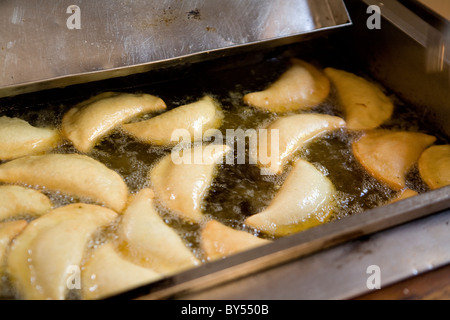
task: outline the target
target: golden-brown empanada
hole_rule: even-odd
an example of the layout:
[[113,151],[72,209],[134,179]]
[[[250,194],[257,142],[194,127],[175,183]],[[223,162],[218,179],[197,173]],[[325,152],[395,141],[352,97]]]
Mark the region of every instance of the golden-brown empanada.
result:
[[309,109],[318,105],[324,101],[328,96],[330,91],[330,83],[328,78],[319,70],[314,66],[308,63],[298,59],[292,59],[292,66],[284,73],[272,84],[266,89],[262,91],[250,93],[244,96],[243,100],[247,104],[263,110],[278,113],[290,112],[305,109]]
[[152,270],[135,264],[123,258],[112,242],[108,242],[95,249],[86,260],[82,267],[81,276],[81,285],[82,299],[89,300],[108,298],[109,297],[138,287],[160,279],[162,275]]
[[211,96],[206,96],[201,99],[193,103],[177,107],[171,110],[144,121],[126,124],[122,126],[125,132],[135,137],[140,141],[156,145],[169,146],[177,144],[179,136],[172,137],[172,134],[177,132],[174,130],[185,130],[181,133],[189,134],[191,142],[204,140],[208,130],[220,128],[224,115],[218,103]]
[[422,178],[429,188],[434,189],[438,189],[450,185],[450,145],[441,145],[437,146],[433,146],[424,151],[419,160],[418,165],[420,174]]
[[310,163],[302,159],[298,159],[295,163],[291,171],[288,175],[285,181],[267,208],[261,212],[249,217],[245,221],[246,225],[273,236],[284,236],[301,231],[320,224],[327,222],[336,208],[335,196],[336,192],[334,185],[327,177]]
[[117,214],[111,210],[97,205],[81,204],[76,203],[58,208],[30,222],[23,232],[17,237],[11,247],[7,264],[7,271],[15,288],[23,299],[30,300],[41,300],[45,299],[58,300],[65,300],[68,289],[68,281],[72,275],[69,271],[71,267],[76,267],[80,265],[88,243],[96,230],[111,223],[117,218]]
[[394,104],[382,91],[378,86],[361,77],[349,72],[332,68],[326,68],[325,72],[337,89],[338,97],[344,111],[348,129],[353,130],[368,130],[376,128],[391,118],[394,108]]
[[210,220],[203,227],[201,233],[201,246],[208,260],[211,261],[226,257],[247,250],[270,243],[271,241],[266,239],[260,238],[245,231],[237,230],[224,225],[219,222],[214,220]]
[[196,146],[192,148],[181,150],[180,154],[173,152],[162,159],[150,172],[150,180],[157,198],[160,203],[166,208],[179,217],[190,222],[198,222],[203,219],[202,207],[203,201],[209,189],[217,168],[217,162],[223,159],[226,153],[230,151],[230,147],[226,145],[209,145],[205,146]]
[[[252,160],[257,162],[258,166],[265,169],[269,174],[281,174],[287,161],[289,161],[294,153],[302,148],[308,142],[329,132],[345,127],[345,121],[338,117],[322,114],[301,114],[289,116],[281,117],[269,124],[267,128],[267,134],[260,134],[258,138],[257,155],[257,161],[255,161],[256,155],[251,153]],[[278,140],[272,141],[273,136],[278,137]],[[274,131],[278,131],[276,135],[273,135]],[[274,146],[278,150],[273,150]],[[278,159],[274,159],[278,155]]]
[[13,185],[0,185],[0,221],[6,219],[24,215],[39,216],[48,212],[52,209],[52,203],[50,199],[39,191],[29,188]]
[[167,107],[162,99],[148,94],[135,94],[123,93],[105,92],[83,102],[68,111],[64,116],[62,122],[62,135],[72,142],[76,149],[82,152],[89,152],[99,141],[103,137],[109,133],[124,122],[131,120],[134,117],[147,113],[163,110]]
[[120,243],[120,248],[132,262],[152,269],[159,273],[166,274],[172,274],[195,266],[201,263],[186,245],[177,232],[165,223],[156,210],[154,206],[154,192],[150,189],[146,188],[141,190],[133,199],[123,214],[122,219],[118,228],[118,240]]
[[3,275],[9,246],[10,246],[13,239],[24,230],[28,223],[24,220],[14,220],[16,221],[11,221],[0,223],[0,280]]
[[395,197],[395,198],[388,202],[390,203],[394,203],[413,197],[419,195],[418,192],[415,191],[410,189],[403,189],[405,190],[401,190]]
[[415,132],[408,132],[400,131],[400,132],[385,130],[374,130],[365,134],[357,141],[353,143],[352,149],[356,158],[367,171],[368,173],[394,190],[403,190],[406,186],[406,175],[411,168],[416,164],[422,152],[436,141],[435,137],[426,134]]
[[60,140],[60,135],[58,130],[49,128],[40,128],[32,126],[27,122],[18,118],[11,118],[4,116],[0,118],[0,160],[10,160],[24,156],[45,153],[55,148]]
[[47,154],[48,155],[22,157],[0,165],[0,181],[8,183],[23,184],[60,192],[80,197],[84,197],[105,205],[119,212],[125,207],[128,196],[128,187],[118,173],[108,168],[103,164],[96,160],[84,155],[72,154]]

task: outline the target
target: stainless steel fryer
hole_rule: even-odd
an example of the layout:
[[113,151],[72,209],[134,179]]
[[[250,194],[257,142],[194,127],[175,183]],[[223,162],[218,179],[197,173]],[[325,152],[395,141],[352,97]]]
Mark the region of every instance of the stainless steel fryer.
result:
[[[242,42],[235,40],[226,43],[215,38],[224,25],[217,25],[207,10],[203,11],[202,1],[190,2],[189,6],[168,10],[172,2],[157,2],[162,6],[152,12],[158,13],[158,25],[148,23],[140,29],[133,24],[108,23],[102,38],[77,38],[72,34],[74,42],[65,39],[60,48],[48,46],[43,50],[39,44],[30,51],[18,44],[34,44],[26,35],[44,31],[48,25],[39,30],[20,30],[21,23],[26,24],[26,12],[20,7],[21,1],[6,1],[0,4],[10,10],[0,10],[0,14],[10,13],[6,18],[9,27],[19,26],[7,35],[2,28],[2,51],[0,55],[0,97],[12,104],[17,99],[27,99],[34,94],[43,96],[55,93],[61,96],[91,86],[104,87],[130,85],[134,80],[161,74],[169,78],[193,67],[223,68],[240,63],[248,63],[262,52],[264,57],[285,50],[310,54],[319,49],[333,49],[320,54],[322,61],[351,63],[355,69],[363,70],[416,109],[426,122],[438,129],[448,141],[450,134],[450,96],[449,43],[445,24],[436,24],[403,1],[350,0],[345,2],[329,0],[316,7],[317,1],[291,1],[312,7],[310,18],[314,23],[291,32],[262,38],[260,32],[254,39],[247,34]],[[116,299],[311,299],[347,299],[367,292],[367,266],[379,264],[383,271],[383,286],[450,263],[450,251],[448,226],[450,219],[450,186],[394,204],[374,209],[278,240],[272,244],[204,265],[111,298]],[[181,41],[180,28],[194,40],[165,44],[173,47],[172,56],[164,50],[148,53],[150,43],[144,35],[149,29],[163,32],[174,31],[175,37],[158,37],[162,41]],[[367,9],[371,4],[381,8],[381,29],[369,29],[366,22],[370,15]],[[109,8],[109,13],[116,19],[123,13],[127,19],[133,14],[132,9],[142,7],[144,2],[137,1],[125,9]],[[113,56],[118,52],[110,50],[118,43],[110,42],[114,30],[120,33],[128,55]],[[197,23],[203,34],[206,27],[210,27],[211,37],[196,43],[198,29],[185,29],[185,23]],[[46,23],[64,28],[67,14],[54,20],[49,19]],[[98,15],[109,7],[104,4],[92,10]],[[82,41],[87,51],[72,46]],[[80,1],[79,6],[83,13],[89,5]],[[48,14],[70,5],[66,3],[57,10],[53,7]],[[62,31],[57,31],[56,39],[62,40]],[[129,38],[124,37],[125,30],[131,33]],[[181,43],[193,43],[189,49]],[[247,25],[248,30],[261,30]],[[266,13],[275,13],[271,6]],[[103,26],[101,20],[96,22],[97,26]],[[41,34],[39,40],[48,39]],[[314,47],[318,43],[327,47]],[[183,22],[179,17],[183,12]]]
[[[394,204],[378,208],[279,240],[268,246],[250,251],[183,273],[151,286],[140,288],[123,296],[145,299],[173,298],[178,299],[349,299],[370,292],[367,283],[369,266],[376,265],[382,269],[382,286],[386,287],[391,284],[446,265],[450,262],[450,252],[448,227],[450,219],[450,186]],[[433,21],[424,19],[408,7],[396,1],[346,1],[353,25],[328,37],[338,49],[330,55],[348,55],[349,59],[417,109],[433,126],[438,126],[448,139],[450,132],[450,75],[448,50],[436,50],[436,46],[447,48],[450,44],[444,28],[437,28]],[[367,28],[367,9],[368,5],[379,5],[382,15],[381,30],[371,30]]]

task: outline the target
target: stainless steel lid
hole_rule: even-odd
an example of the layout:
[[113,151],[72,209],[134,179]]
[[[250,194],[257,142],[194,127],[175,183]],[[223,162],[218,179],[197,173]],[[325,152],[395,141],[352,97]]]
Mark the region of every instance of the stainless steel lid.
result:
[[110,1],[106,0],[92,1],[78,1],[76,6],[66,1],[7,0],[0,3],[0,97],[55,87],[143,72],[162,64],[199,59],[228,54],[235,49],[242,49],[251,45],[277,45],[297,41],[306,35],[351,24],[346,8],[342,0],[232,0],[228,1],[214,0],[192,0],[188,1],[170,0],[157,1],[135,0]]

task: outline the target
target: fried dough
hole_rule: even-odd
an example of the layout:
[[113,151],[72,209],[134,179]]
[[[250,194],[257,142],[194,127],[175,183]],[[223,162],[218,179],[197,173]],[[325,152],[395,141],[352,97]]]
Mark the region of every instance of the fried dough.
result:
[[394,104],[379,87],[365,79],[354,74],[346,71],[326,67],[325,72],[337,89],[338,97],[344,111],[348,129],[351,130],[368,130],[376,128],[391,118],[394,108]]
[[133,199],[125,211],[118,228],[118,240],[120,244],[120,248],[126,255],[129,260],[139,265],[150,268],[159,273],[167,275],[175,273],[195,266],[200,264],[200,262],[186,245],[174,229],[167,225],[156,210],[154,206],[154,192],[150,189],[142,189]]
[[82,299],[89,300],[108,298],[113,295],[121,293],[155,281],[162,277],[160,274],[150,269],[139,266],[123,258],[114,245],[110,241],[95,249],[89,256],[86,263],[82,266],[81,281]]
[[0,182],[19,184],[24,184],[50,190],[58,191],[63,193],[81,197],[85,197],[107,206],[119,212],[125,207],[128,196],[128,189],[125,183],[119,174],[97,161],[85,155],[71,154],[47,154],[47,155],[23,157],[0,165]]
[[79,104],[68,111],[64,116],[62,122],[62,132],[63,136],[73,143],[74,147],[78,150],[85,153],[89,152],[99,141],[103,137],[110,133],[113,129],[137,116],[147,113],[163,110],[167,107],[163,100],[157,97],[147,94],[136,94],[105,92]]
[[0,185],[0,221],[6,219],[24,215],[39,216],[48,212],[52,209],[52,202],[48,197],[39,191],[33,189],[20,186],[10,185]]
[[210,129],[218,129],[222,122],[224,115],[218,103],[211,96],[206,96],[201,99],[193,103],[177,107],[171,110],[144,121],[126,124],[122,126],[125,132],[135,137],[140,141],[156,145],[168,146],[172,146],[178,143],[178,136],[172,137],[176,130],[185,130],[186,133],[189,133],[191,142],[203,140]]
[[45,299],[58,300],[65,300],[68,287],[68,281],[71,275],[67,269],[73,266],[79,266],[88,242],[92,239],[93,233],[99,228],[113,222],[118,215],[111,210],[100,206],[85,204],[71,204],[57,209],[30,222],[26,228],[15,240],[10,250],[7,265],[7,272],[22,298],[26,300],[41,300]]
[[277,113],[281,113],[309,109],[318,105],[324,101],[328,96],[330,91],[330,81],[323,73],[314,66],[308,63],[298,59],[292,59],[292,66],[273,83],[269,87],[262,91],[246,94],[243,99],[245,103],[259,109]]
[[388,202],[390,203],[394,203],[413,197],[419,195],[418,192],[415,191],[410,189],[406,189],[402,190],[397,194],[395,198]]
[[49,151],[56,147],[61,138],[58,130],[49,128],[40,128],[32,126],[27,122],[18,118],[11,118],[4,116],[0,118],[0,160],[12,160],[23,156],[41,154]]
[[418,166],[420,174],[425,183],[429,186],[432,190],[441,188],[450,185],[450,145],[441,145],[437,146],[433,146],[424,151],[419,160]]
[[394,190],[403,190],[406,186],[406,175],[411,168],[417,163],[422,152],[436,141],[435,137],[426,134],[415,132],[406,132],[402,131],[398,132],[386,130],[374,130],[365,134],[357,141],[353,143],[352,148],[354,156],[367,171],[371,175],[381,182],[385,183],[389,187]]
[[[257,157],[257,163],[259,167],[264,168],[271,174],[281,174],[284,170],[285,164],[291,159],[293,154],[302,148],[310,141],[332,131],[345,127],[345,121],[338,117],[322,114],[301,114],[278,118],[267,126],[267,134],[263,134],[259,136],[257,149],[258,155],[250,154],[253,159]],[[278,141],[271,141],[272,133],[274,130],[278,131]],[[274,161],[274,153],[279,155],[278,160]],[[275,153],[272,147],[278,148]]]
[[183,157],[187,162],[178,163],[174,162],[173,153],[166,156],[150,171],[150,181],[157,198],[160,203],[178,217],[190,222],[197,222],[201,221],[203,217],[202,208],[202,203],[209,189],[217,168],[217,162],[221,160],[230,149],[230,147],[223,145],[208,145],[206,146],[197,146],[190,149],[186,149],[182,150]]
[[8,252],[8,248],[9,248],[14,238],[24,230],[27,225],[27,221],[23,220],[14,220],[16,221],[11,221],[0,223],[0,279],[4,274],[4,269],[7,257]]
[[257,237],[245,231],[236,230],[230,227],[226,226],[219,222],[214,220],[210,220],[203,227],[201,233],[201,246],[205,253],[207,259],[211,261],[227,257],[234,254],[267,244],[272,241]]
[[285,181],[267,208],[261,212],[251,216],[244,221],[246,225],[276,237],[289,235],[327,222],[336,208],[335,196],[336,192],[334,185],[330,180],[310,163],[302,159],[298,159],[295,163],[291,171],[288,175]]

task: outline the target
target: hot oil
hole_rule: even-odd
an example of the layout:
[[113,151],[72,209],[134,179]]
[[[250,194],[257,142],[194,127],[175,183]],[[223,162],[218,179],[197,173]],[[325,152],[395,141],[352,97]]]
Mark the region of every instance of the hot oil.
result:
[[[302,158],[312,163],[332,181],[337,189],[339,209],[331,219],[341,219],[387,203],[396,193],[374,179],[361,167],[352,155],[351,144],[359,137],[359,133],[352,133],[342,129],[323,136],[309,143],[305,149],[299,150],[282,175],[278,176],[267,176],[262,174],[259,168],[252,164],[225,164],[218,165],[216,174],[202,208],[206,216],[217,220],[238,230],[245,230],[261,237],[268,237],[246,227],[244,221],[247,217],[264,210],[275,196],[292,168],[293,161],[297,158]],[[257,110],[244,104],[242,98],[247,93],[264,89],[282,73],[288,65],[288,60],[281,58],[274,58],[261,62],[237,68],[221,69],[217,71],[195,73],[191,76],[185,76],[180,79],[166,82],[134,85],[120,92],[144,92],[161,97],[170,109],[195,101],[205,95],[212,95],[221,105],[225,116],[220,130],[225,138],[227,129],[242,130],[262,128],[279,115]],[[132,194],[150,185],[148,175],[153,166],[163,157],[170,153],[170,149],[141,143],[117,129],[101,141],[89,155],[119,173],[126,183]],[[63,116],[73,105],[99,92],[91,91],[75,96],[66,96],[56,101],[37,100],[36,104],[8,106],[0,105],[0,115],[20,117],[34,126],[59,128]],[[396,99],[396,110],[392,120],[382,126],[389,129],[425,132],[437,136],[440,142],[449,142],[424,124],[413,108]],[[166,223],[177,231],[198,258],[205,261],[200,242],[201,225],[181,221],[157,203],[159,212]],[[334,92],[323,104],[305,112],[342,116],[336,96]],[[79,201],[89,201],[58,193],[45,191],[56,207]],[[419,192],[427,191],[415,167],[408,176],[408,187]],[[89,246],[94,247],[107,239],[114,238],[115,226],[99,232]],[[52,152],[61,153],[79,153],[68,141]],[[15,295],[14,291],[4,278],[0,295],[8,298]],[[72,292],[72,297],[78,296]]]

